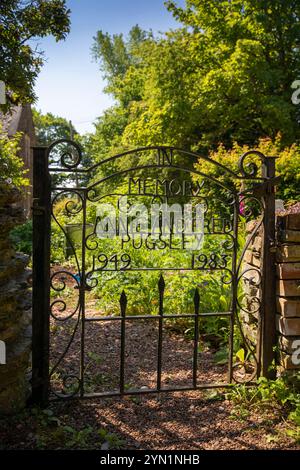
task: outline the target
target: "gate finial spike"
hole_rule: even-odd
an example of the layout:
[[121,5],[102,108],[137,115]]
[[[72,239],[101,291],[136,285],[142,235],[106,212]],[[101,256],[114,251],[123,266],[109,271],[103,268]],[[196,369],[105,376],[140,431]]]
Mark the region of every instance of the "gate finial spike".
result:
[[127,297],[125,291],[123,290],[120,296],[120,301],[121,315],[124,316],[125,316],[127,304]]
[[195,289],[194,298],[195,313],[197,314],[199,313],[199,309],[200,297],[198,287]]
[[164,291],[165,287],[165,282],[162,274],[161,273],[158,283],[159,291],[162,292]]

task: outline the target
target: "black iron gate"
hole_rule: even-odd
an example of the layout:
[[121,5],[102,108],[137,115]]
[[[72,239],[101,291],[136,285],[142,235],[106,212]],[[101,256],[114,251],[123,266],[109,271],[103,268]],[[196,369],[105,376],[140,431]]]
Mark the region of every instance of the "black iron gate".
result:
[[[275,160],[253,150],[242,155],[235,171],[215,161],[189,151],[160,146],[135,149],[103,160],[85,169],[85,159],[76,143],[62,139],[47,147],[34,148],[33,255],[33,396],[34,402],[46,402],[50,397],[57,398],[109,396],[220,387],[236,382],[252,383],[259,375],[270,376],[270,367],[274,358],[273,347],[275,343],[275,264],[273,247],[275,236]],[[208,381],[199,374],[199,350],[203,321],[222,318],[228,321],[228,369],[226,378],[217,383]],[[155,324],[155,348],[151,340],[155,379],[151,386],[130,386],[126,380],[126,363],[130,359],[126,351],[128,326],[136,322]],[[165,326],[179,321],[189,322],[192,350],[189,376],[184,384],[168,386],[163,381],[163,354]],[[107,335],[111,325],[118,325],[119,337],[111,342],[117,347],[112,374],[115,378],[99,391],[92,391],[87,379],[91,360],[95,366],[106,359],[89,350],[91,343],[101,343],[100,333],[104,331],[103,325],[108,325]],[[259,232],[262,238],[262,262],[260,266],[248,265],[244,259],[246,251]],[[241,323],[240,313],[250,310],[257,315],[256,340],[251,342]],[[246,277],[255,288],[250,308],[243,299],[242,280]],[[234,338],[237,330],[245,352],[245,358],[238,361],[234,358]],[[221,311],[209,311],[210,297],[220,296],[228,306]],[[91,339],[87,330],[90,325],[99,325],[99,339]],[[146,344],[142,326],[139,332],[140,340]],[[208,294],[210,284],[213,279],[215,292]],[[244,240],[246,226],[249,234]]]

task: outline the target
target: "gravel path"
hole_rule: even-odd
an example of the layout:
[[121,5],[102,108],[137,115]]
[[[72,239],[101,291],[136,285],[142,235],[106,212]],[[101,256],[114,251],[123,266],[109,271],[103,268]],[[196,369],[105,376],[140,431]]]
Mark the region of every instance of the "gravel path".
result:
[[[196,449],[254,449],[297,448],[284,432],[279,410],[267,410],[262,414],[255,412],[246,416],[240,416],[231,403],[224,399],[224,395],[212,390],[201,391],[162,393],[158,396],[145,396],[78,401],[75,406],[71,404],[56,405],[57,409],[72,416],[75,424],[83,421],[93,427],[103,426],[110,432],[115,433],[124,441],[126,448],[137,449],[191,450]],[[129,321],[126,326],[126,359],[125,378],[129,387],[155,387],[156,371],[157,329],[154,323],[142,321]],[[101,360],[96,363],[89,364],[89,372],[94,378],[98,373],[109,379],[96,385],[93,391],[105,391],[118,385],[120,330],[116,322],[99,323],[90,322],[86,332],[86,345]],[[192,375],[191,371],[193,348],[193,342],[185,340],[179,335],[165,330],[163,341],[163,364],[162,383],[166,386],[179,386],[191,384]],[[227,366],[214,364],[212,352],[205,348],[199,356],[198,383],[226,382]]]
[[[282,420],[281,411],[275,408],[248,412],[242,409],[234,408],[233,404],[225,399],[224,391],[203,390],[199,391],[166,393],[119,398],[91,399],[54,402],[48,406],[52,417],[49,423],[45,424],[39,415],[29,412],[15,417],[0,421],[0,449],[41,448],[40,439],[44,440],[43,448],[101,448],[101,442],[95,436],[97,430],[102,429],[117,436],[122,440],[124,448],[131,449],[190,450],[215,449],[300,449],[285,433],[286,423]],[[110,321],[106,323],[89,322],[86,331],[86,379],[91,391],[98,392],[117,388],[119,372],[120,327],[116,322]],[[137,321],[126,323],[126,363],[125,376],[127,388],[134,387],[155,387],[156,376],[157,328],[154,322]],[[162,377],[164,386],[179,386],[191,384],[192,376],[191,370],[193,349],[193,341],[184,340],[180,335],[164,330],[163,369]],[[214,364],[212,352],[202,347],[199,359],[198,382],[226,382],[226,366]],[[52,328],[53,339],[52,360],[62,351],[72,330],[72,320],[58,328]],[[90,427],[96,432],[88,436],[87,440],[70,443],[70,439],[64,441],[60,430],[64,425],[79,431]],[[76,336],[64,363],[65,370],[70,373],[75,372],[78,365],[79,336]],[[90,310],[89,315],[95,314]]]

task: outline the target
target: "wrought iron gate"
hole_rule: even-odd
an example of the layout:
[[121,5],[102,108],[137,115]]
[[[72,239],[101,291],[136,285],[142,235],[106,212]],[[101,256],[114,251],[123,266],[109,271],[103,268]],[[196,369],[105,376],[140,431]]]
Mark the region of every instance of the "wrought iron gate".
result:
[[[60,398],[137,394],[219,387],[235,382],[251,382],[260,375],[269,376],[275,341],[275,276],[274,272],[275,204],[275,160],[253,150],[242,155],[235,171],[211,159],[188,151],[162,146],[140,148],[107,158],[87,168],[80,148],[74,141],[60,140],[47,147],[34,148],[33,252],[33,398],[35,402],[46,402],[49,397]],[[108,390],[91,393],[86,378],[91,356],[97,366],[97,355],[89,350],[87,327],[91,325],[119,325],[118,349],[115,374],[117,379]],[[138,322],[155,324],[155,383],[151,386],[127,387],[125,370],[128,359],[126,352],[127,326]],[[214,384],[199,378],[199,346],[202,322],[207,318],[223,318],[228,320],[228,371],[226,380]],[[189,322],[192,339],[191,373],[185,385],[169,386],[163,383],[163,350],[165,325],[180,320]],[[208,311],[204,302],[209,276],[225,295],[229,307],[223,311]],[[246,249],[260,231],[263,239],[261,267],[248,265],[244,259]],[[241,325],[240,312],[247,312],[249,308],[257,314],[256,342],[251,344]],[[254,295],[250,307],[245,305],[241,293],[241,282],[245,277],[260,290]],[[236,329],[247,352],[247,365],[235,362],[233,348]],[[179,311],[173,297],[183,294],[186,311]],[[246,241],[242,240],[246,225],[252,220],[252,227]],[[150,301],[144,296],[152,281]],[[49,359],[49,350],[54,344],[55,348]],[[167,290],[175,282],[172,294]],[[143,301],[139,303],[139,294],[144,294]]]

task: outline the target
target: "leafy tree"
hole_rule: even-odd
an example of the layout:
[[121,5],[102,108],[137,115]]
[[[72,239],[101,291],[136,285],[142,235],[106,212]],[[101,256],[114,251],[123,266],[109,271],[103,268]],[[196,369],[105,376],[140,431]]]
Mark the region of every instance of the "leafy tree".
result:
[[[85,143],[87,152],[94,161],[98,162],[111,155],[122,151],[126,146],[123,141],[122,137],[130,120],[131,107],[142,99],[141,93],[143,89],[143,83],[144,77],[141,69],[145,66],[141,58],[142,50],[142,46],[147,43],[152,44],[153,40],[152,32],[143,31],[136,24],[129,33],[128,38],[124,38],[122,34],[110,36],[109,34],[98,31],[92,48],[92,53],[95,60],[100,62],[100,69],[103,73],[107,83],[105,91],[113,96],[116,101],[116,104],[104,112],[102,116],[97,119],[95,133],[88,136]],[[113,166],[107,166],[106,171],[113,171]]]
[[7,87],[12,94],[13,99],[21,102],[32,101],[35,97],[33,87],[36,78],[44,61],[43,53],[36,45],[36,48],[30,40],[51,35],[58,41],[65,38],[70,29],[70,22],[69,18],[70,10],[67,9],[65,0],[2,0],[0,4],[0,78],[5,82]]
[[[97,34],[94,44],[94,55],[101,63],[101,68],[108,83],[106,90],[116,99],[116,107],[102,117],[98,124],[95,140],[100,142],[108,127],[104,123],[113,115],[122,115],[122,135],[119,127],[112,142],[119,147],[126,148],[138,145],[168,144],[208,153],[209,149],[214,148],[221,142],[229,149],[236,140],[239,144],[256,145],[261,137],[269,137],[274,140],[280,131],[283,143],[287,145],[300,138],[299,123],[299,108],[291,103],[291,85],[299,73],[300,0],[264,0],[245,1],[239,0],[188,0],[186,8],[179,8],[172,2],[167,2],[168,9],[184,26],[156,38],[150,33],[141,32],[136,26],[127,39],[120,35],[111,37],[101,32]],[[138,39],[132,42],[132,36]]]
[[33,116],[37,140],[39,145],[49,145],[54,141],[60,139],[70,139],[78,135],[78,134],[72,123],[61,117],[53,115],[52,113],[47,113],[43,115],[39,110],[33,109]]
[[282,131],[284,141],[291,143],[295,138],[299,138],[299,111],[291,102],[291,84],[299,73],[300,13],[300,2],[292,0],[283,2],[279,0],[251,1],[234,0],[230,1],[211,0],[204,2],[200,0],[188,0],[186,9],[177,8],[173,2],[168,1],[168,7],[176,17],[192,30],[191,36],[198,35],[200,42],[205,42],[207,50],[213,52],[214,57],[208,67],[204,67],[205,76],[200,72],[200,83],[203,87],[204,98],[201,103],[208,119],[212,118],[212,124],[218,120],[221,125],[206,134],[208,142],[216,143],[215,134],[218,140],[228,144],[235,140],[252,144],[261,136],[268,135],[274,139],[278,131]]
[[146,32],[137,25],[130,30],[128,38],[125,40],[122,34],[116,34],[111,37],[108,33],[104,33],[100,30],[94,38],[94,42],[92,48],[92,54],[95,60],[100,62],[100,69],[108,83],[106,88],[106,92],[112,94],[115,99],[124,107],[128,106],[131,101],[141,99],[141,90],[142,92],[141,80],[139,76],[139,68],[143,66],[141,55],[141,45],[147,42],[152,43],[153,36],[151,32]]
[[92,161],[96,163],[101,161],[114,153],[122,152],[123,148],[121,144],[122,135],[128,122],[128,112],[122,106],[114,106],[105,111],[103,115],[96,120],[96,126],[95,133],[86,136],[85,143],[85,150],[91,157]]
[[[92,163],[92,159],[91,144],[89,144],[89,136],[83,136],[79,134],[71,122],[64,118],[59,116],[56,116],[51,113],[42,114],[41,112],[33,108],[33,117],[38,144],[44,146],[48,146],[55,141],[62,139],[68,140],[72,140],[79,144],[85,151],[82,152],[82,159],[81,163],[84,168],[88,168]],[[59,148],[57,152],[50,153],[50,164],[57,163],[59,160],[64,150],[67,150],[67,145]],[[53,183],[59,185],[64,180],[64,176],[59,173],[52,175]],[[79,182],[79,177],[75,178],[76,185],[80,183],[87,184],[89,178],[87,174]],[[68,149],[72,151],[71,147]]]

